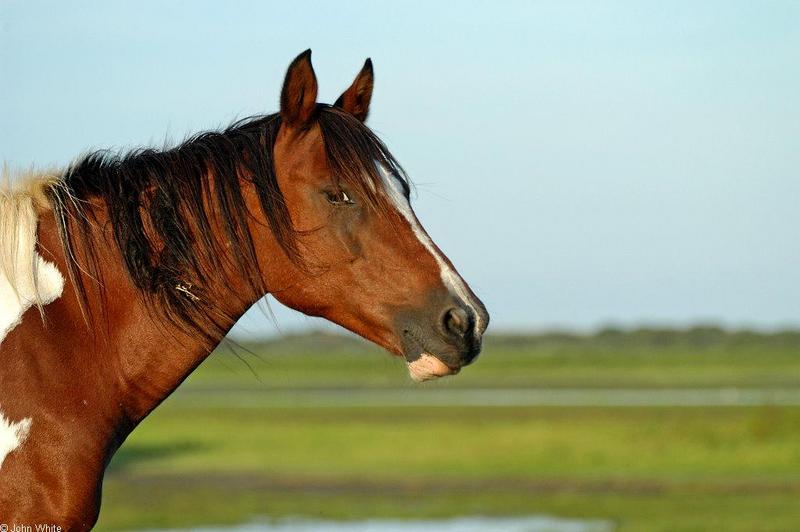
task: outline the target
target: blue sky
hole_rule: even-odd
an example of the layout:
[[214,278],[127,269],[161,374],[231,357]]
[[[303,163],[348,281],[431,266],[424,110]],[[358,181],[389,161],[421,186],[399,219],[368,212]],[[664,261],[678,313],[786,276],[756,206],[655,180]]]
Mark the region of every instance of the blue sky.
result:
[[[796,2],[196,2],[46,2],[2,0],[0,10],[0,158],[16,166],[64,164],[86,149],[159,144],[248,115],[276,110],[281,81],[289,60],[310,46],[323,101],[331,102],[350,82],[367,56],[375,62],[376,85],[370,122],[417,182],[416,208],[423,223],[489,307],[497,329],[688,323],[699,321],[770,328],[800,324],[800,5]],[[273,305],[283,330],[318,323]],[[249,316],[238,329],[241,335],[275,331],[265,317]]]

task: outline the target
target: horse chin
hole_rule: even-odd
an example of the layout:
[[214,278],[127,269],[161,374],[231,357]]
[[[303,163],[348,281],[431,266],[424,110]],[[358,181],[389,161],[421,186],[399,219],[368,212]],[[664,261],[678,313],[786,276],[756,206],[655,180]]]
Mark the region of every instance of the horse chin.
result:
[[458,373],[459,369],[450,367],[434,356],[428,353],[424,353],[417,359],[408,363],[408,367],[411,378],[417,382],[421,382],[431,380]]

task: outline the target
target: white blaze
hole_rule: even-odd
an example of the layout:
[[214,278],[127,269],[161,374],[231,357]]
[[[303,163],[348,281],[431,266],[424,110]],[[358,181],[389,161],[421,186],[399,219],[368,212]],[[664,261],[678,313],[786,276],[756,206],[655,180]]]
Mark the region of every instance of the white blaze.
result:
[[412,230],[420,242],[430,253],[439,267],[441,278],[445,286],[467,306],[471,309],[476,320],[476,328],[481,329],[481,315],[472,304],[470,295],[465,283],[458,273],[453,270],[419,222],[401,188],[398,179],[382,165],[378,165],[385,183],[389,197],[400,213],[408,222]]
[[32,422],[31,418],[25,418],[18,422],[12,422],[8,419],[0,411],[0,467],[8,454],[23,444],[29,433]]

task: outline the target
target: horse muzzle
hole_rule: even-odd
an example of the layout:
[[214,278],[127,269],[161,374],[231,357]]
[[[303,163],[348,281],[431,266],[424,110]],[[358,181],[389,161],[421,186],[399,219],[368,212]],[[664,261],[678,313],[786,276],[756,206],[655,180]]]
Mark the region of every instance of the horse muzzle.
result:
[[488,313],[482,303],[475,298],[467,302],[459,301],[449,296],[436,305],[430,305],[421,312],[408,313],[401,320],[401,325],[404,356],[412,379],[419,382],[456,374],[464,367],[474,362],[480,353],[482,346],[482,339],[489,320]]

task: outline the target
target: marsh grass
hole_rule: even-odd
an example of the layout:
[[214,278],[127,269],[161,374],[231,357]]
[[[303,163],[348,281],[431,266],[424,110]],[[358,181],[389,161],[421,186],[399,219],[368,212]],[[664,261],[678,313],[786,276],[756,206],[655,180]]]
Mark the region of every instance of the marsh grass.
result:
[[[400,363],[358,341],[315,334],[251,348],[264,355],[249,359],[260,380],[228,353],[217,353],[172,397],[139,427],[113,460],[104,487],[104,504],[98,529],[107,530],[239,523],[262,517],[301,516],[332,519],[449,517],[467,515],[540,515],[613,520],[623,530],[800,530],[800,406],[723,407],[504,407],[325,405],[257,404],[243,408],[210,403],[211,395],[257,390],[388,388],[416,394]],[[796,335],[736,335],[720,332],[658,334],[610,333],[592,336],[502,337],[490,340],[480,362],[452,381],[432,384],[443,389],[472,387],[504,389],[532,387],[683,388],[704,387],[799,388],[800,356]]]

